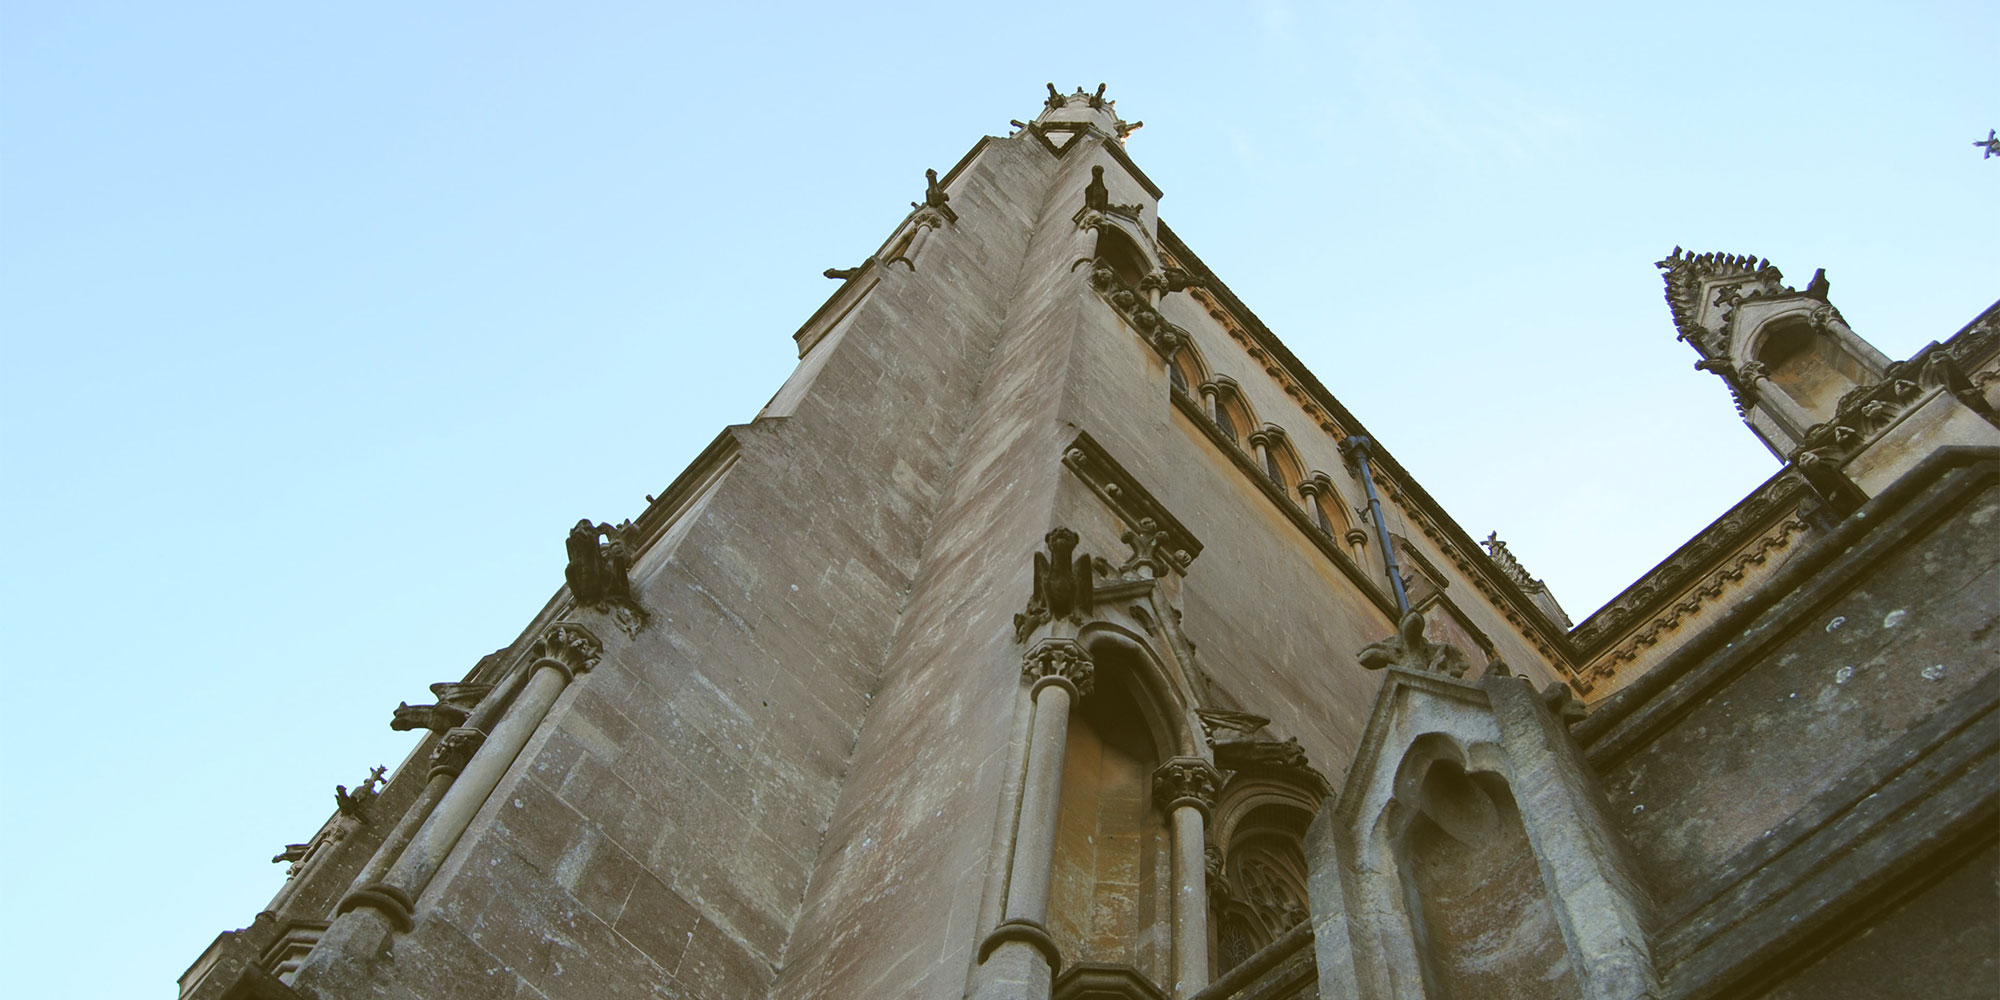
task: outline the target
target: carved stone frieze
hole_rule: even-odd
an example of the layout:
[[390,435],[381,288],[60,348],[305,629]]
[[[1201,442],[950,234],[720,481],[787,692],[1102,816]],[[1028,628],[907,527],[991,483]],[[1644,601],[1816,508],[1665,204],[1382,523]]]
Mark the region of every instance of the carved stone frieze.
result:
[[602,644],[589,630],[574,622],[559,622],[550,626],[529,649],[528,659],[535,667],[552,666],[562,670],[572,679],[594,667],[602,656]]
[[1363,646],[1357,657],[1363,667],[1372,670],[1394,666],[1405,670],[1439,672],[1455,678],[1462,677],[1470,667],[1462,652],[1450,643],[1433,642],[1424,634],[1425,620],[1420,613],[1413,612],[1404,616],[1399,624],[1397,635]]
[[1031,684],[1031,692],[1049,684],[1059,684],[1068,688],[1074,697],[1088,696],[1094,689],[1094,664],[1086,650],[1073,639],[1043,638],[1025,654],[1022,666],[1022,677]]
[[1681,594],[1732,551],[1742,548],[1810,495],[1803,476],[1794,468],[1773,477],[1569,633],[1580,650],[1588,650],[1626,631],[1641,617],[1653,611],[1659,604]]
[[[1749,537],[1726,534],[1733,525],[1717,525],[1697,537],[1685,550],[1709,539],[1709,532],[1718,532],[1723,539],[1735,538],[1741,546],[1734,554],[1679,592],[1665,591],[1665,582],[1688,577],[1675,575],[1674,570],[1699,569],[1701,561],[1690,558],[1683,564],[1679,553],[1578,628],[1576,635],[1588,626],[1594,639],[1616,634],[1608,626],[1615,621],[1630,626],[1637,615],[1654,608],[1653,617],[1610,648],[1592,657],[1577,678],[1577,689],[1588,692],[1597,682],[1613,677],[1621,664],[1636,660],[1641,649],[1655,645],[1663,634],[1675,629],[1739,582],[1756,566],[1763,564],[1774,554],[1789,547],[1793,538],[1807,530],[1807,520],[1794,510],[1761,534]],[[1720,545],[1702,544],[1698,548],[1712,557]],[[1804,493],[1803,484],[1789,495],[1796,499]],[[1662,607],[1663,592],[1668,602]]]
[[1124,284],[1110,265],[1101,259],[1092,261],[1088,282],[1156,352],[1168,359],[1191,339],[1186,331],[1164,318],[1151,303],[1147,295]]
[[1185,805],[1193,805],[1206,817],[1212,814],[1223,778],[1213,765],[1199,757],[1174,757],[1159,766],[1153,774],[1153,800],[1162,812],[1170,816],[1174,810]]
[[1025,642],[1035,629],[1052,621],[1066,621],[1079,625],[1094,611],[1093,572],[1090,556],[1074,553],[1079,538],[1073,530],[1058,526],[1045,534],[1046,553],[1039,551],[1034,554],[1033,592],[1025,611],[1014,616],[1015,642]]

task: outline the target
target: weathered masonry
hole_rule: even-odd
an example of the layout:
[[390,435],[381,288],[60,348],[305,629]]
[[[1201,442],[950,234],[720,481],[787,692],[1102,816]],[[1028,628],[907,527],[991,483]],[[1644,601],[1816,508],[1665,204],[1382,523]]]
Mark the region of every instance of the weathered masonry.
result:
[[180,979],[183,1000],[1062,998],[1704,998],[1989,997],[2000,978],[2000,760],[2000,307],[1901,362],[1882,356],[1840,318],[1823,272],[1799,291],[1755,257],[1675,252],[1661,263],[1673,322],[1782,466],[1768,482],[1578,625],[1498,539],[1477,544],[1164,223],[1111,100],[1051,88],[1040,116],[929,177],[923,198],[797,332],[799,367],[753,422],[729,428],[636,518],[573,527],[566,583],[515,640],[392,719],[418,739],[407,761],[348,793],[320,832],[284,850],[285,886],[248,927],[222,934]]

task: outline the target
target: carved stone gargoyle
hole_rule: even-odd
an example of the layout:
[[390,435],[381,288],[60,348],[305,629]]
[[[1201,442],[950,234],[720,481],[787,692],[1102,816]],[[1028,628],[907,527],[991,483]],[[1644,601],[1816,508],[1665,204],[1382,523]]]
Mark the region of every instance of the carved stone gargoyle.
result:
[[1078,537],[1075,532],[1062,526],[1049,531],[1044,539],[1048,551],[1034,553],[1033,593],[1025,612],[1015,615],[1016,642],[1024,642],[1036,627],[1053,620],[1063,620],[1081,623],[1083,616],[1094,612],[1093,573],[1092,559],[1087,555],[1075,554]]
[[568,563],[564,574],[578,605],[591,606],[613,618],[618,627],[628,635],[635,635],[648,617],[632,596],[628,574],[631,562],[626,537],[632,526],[630,520],[618,525],[596,524],[585,518],[570,530],[566,543]]
[[421,728],[441,733],[464,724],[471,711],[492,688],[491,684],[455,682],[440,682],[429,685],[430,689],[438,699],[437,704],[410,706],[407,702],[398,704],[390,727],[398,732]]
[[1392,666],[1414,671],[1431,671],[1444,673],[1453,678],[1462,678],[1470,665],[1460,650],[1448,643],[1432,642],[1424,635],[1425,621],[1421,613],[1411,612],[1402,618],[1396,635],[1364,646],[1358,653],[1358,661],[1366,669],[1377,670]]
[[607,599],[629,599],[629,558],[622,538],[624,526],[595,524],[586,518],[579,521],[570,531],[566,543],[569,562],[564,574],[578,603],[594,604]]
[[1085,210],[1111,213],[1136,219],[1142,211],[1142,205],[1113,204],[1110,200],[1109,188],[1104,181],[1104,166],[1092,166],[1092,179],[1086,187],[1084,194]]
[[922,205],[912,201],[911,208],[916,209],[928,207],[935,210],[949,222],[957,222],[957,214],[948,206],[949,196],[941,187],[936,169],[926,169],[927,182],[925,197]]
[[339,814],[343,816],[366,821],[364,810],[368,803],[376,796],[378,787],[385,782],[386,766],[378,766],[371,769],[370,777],[350,794],[345,785],[336,785],[336,803]]

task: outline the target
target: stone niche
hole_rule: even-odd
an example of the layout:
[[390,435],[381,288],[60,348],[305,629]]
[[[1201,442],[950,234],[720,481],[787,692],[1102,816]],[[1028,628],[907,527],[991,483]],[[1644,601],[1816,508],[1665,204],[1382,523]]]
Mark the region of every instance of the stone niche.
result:
[[1435,672],[1389,667],[1346,780],[1333,807],[1321,811],[1307,835],[1311,906],[1322,995],[1403,1000],[1524,1000],[1638,998],[1659,995],[1647,935],[1650,908],[1601,793],[1561,720],[1525,680],[1495,668],[1476,684]]

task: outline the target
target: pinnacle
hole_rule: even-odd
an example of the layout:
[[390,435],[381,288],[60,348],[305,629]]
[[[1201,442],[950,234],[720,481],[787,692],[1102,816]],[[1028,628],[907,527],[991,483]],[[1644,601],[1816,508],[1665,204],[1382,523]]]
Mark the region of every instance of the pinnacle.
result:
[[1104,97],[1107,84],[1099,83],[1093,93],[1080,86],[1072,94],[1064,94],[1052,83],[1047,83],[1044,109],[1036,119],[1036,124],[1041,125],[1078,123],[1092,126],[1122,141],[1133,131],[1143,126],[1143,122],[1125,122],[1115,113],[1115,102]]

